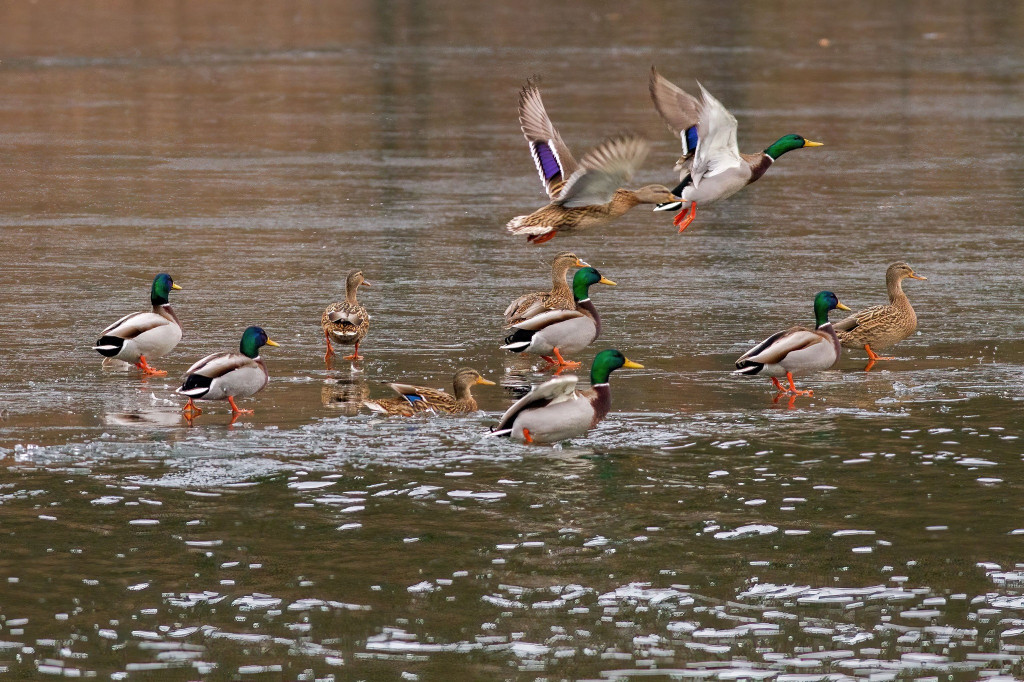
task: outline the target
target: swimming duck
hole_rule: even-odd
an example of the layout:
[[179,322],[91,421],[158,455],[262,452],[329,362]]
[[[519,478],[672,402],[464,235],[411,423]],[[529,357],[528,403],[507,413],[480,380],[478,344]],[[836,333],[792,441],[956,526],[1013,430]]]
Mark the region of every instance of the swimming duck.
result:
[[641,203],[660,203],[679,199],[662,185],[649,185],[636,190],[621,189],[622,185],[629,181],[648,153],[650,145],[642,138],[631,133],[609,138],[587,153],[578,164],[546,113],[538,87],[530,81],[521,89],[519,104],[519,119],[540,177],[550,199],[550,203],[528,215],[517,216],[507,223],[506,229],[514,235],[526,235],[529,243],[539,244],[554,238],[557,233],[581,230],[613,220]]
[[759,154],[746,154],[739,152],[736,139],[737,122],[734,116],[698,82],[703,100],[698,100],[663,77],[652,66],[649,84],[650,93],[656,108],[668,127],[681,141],[683,154],[674,167],[680,174],[681,182],[671,192],[683,199],[658,205],[654,210],[681,210],[673,220],[681,233],[695,219],[697,203],[705,204],[726,198],[760,178],[782,154],[796,149],[824,145],[795,134],[784,135]]
[[928,278],[918,275],[906,262],[895,262],[888,266],[886,273],[886,282],[889,299],[889,304],[869,307],[837,322],[834,326],[841,344],[849,349],[863,347],[869,358],[868,370],[876,360],[890,360],[895,358],[877,355],[873,349],[885,349],[907,338],[916,330],[917,324],[916,314],[902,287],[902,281],[907,278],[924,280]]
[[280,345],[270,339],[264,330],[257,326],[250,326],[243,332],[238,352],[224,352],[208,355],[194,364],[186,371],[183,384],[175,392],[188,397],[188,401],[182,410],[189,414],[199,414],[203,411],[195,405],[194,399],[213,400],[227,400],[231,406],[233,414],[251,414],[253,410],[243,410],[236,405],[233,399],[252,396],[262,390],[269,382],[269,374],[258,350],[264,345],[275,346]]
[[508,437],[528,443],[552,443],[584,435],[607,415],[611,405],[611,394],[608,381],[610,373],[619,368],[644,368],[641,364],[628,360],[619,350],[607,349],[597,354],[593,361],[590,375],[591,389],[584,391],[575,390],[579,378],[571,375],[556,377],[536,387],[507,410],[493,430],[491,436]]
[[539,314],[512,326],[513,333],[507,336],[501,348],[517,353],[528,351],[540,355],[551,364],[557,364],[560,368],[578,367],[580,363],[565,360],[562,353],[575,353],[584,349],[601,335],[601,321],[598,311],[589,298],[589,286],[598,283],[615,286],[615,282],[602,277],[596,269],[588,266],[576,271],[573,280],[573,293],[576,306],[573,310],[553,310]]
[[575,308],[575,302],[572,290],[566,280],[567,273],[570,267],[582,268],[590,265],[579,259],[574,253],[566,251],[558,254],[552,261],[552,288],[550,292],[535,292],[523,295],[513,301],[504,312],[506,328],[540,313],[550,310],[571,310]]
[[104,356],[133,364],[147,375],[165,376],[168,372],[155,369],[148,364],[147,358],[161,357],[171,351],[180,341],[182,334],[181,326],[168,301],[169,290],[181,290],[168,274],[162,272],[154,278],[151,288],[152,311],[133,313],[125,316],[103,330],[100,338],[92,348]]
[[477,411],[478,405],[471,392],[472,385],[495,385],[495,382],[485,379],[473,368],[460,368],[453,377],[454,396],[440,389],[396,383],[388,384],[401,397],[362,401],[371,411],[394,415],[410,416],[420,412],[432,412],[442,414],[463,414]]
[[357,300],[357,290],[360,285],[371,285],[364,278],[361,270],[353,270],[346,277],[346,301],[330,304],[322,314],[321,324],[327,344],[327,350],[325,354],[325,362],[335,354],[332,342],[342,345],[355,345],[354,352],[343,359],[358,360],[362,359],[358,352],[360,343],[369,329],[370,318],[365,309]]
[[[831,291],[822,291],[817,294],[814,301],[816,328],[812,330],[798,326],[774,334],[742,355],[736,362],[736,374],[757,374],[763,371],[770,377],[775,387],[782,393],[792,393],[796,395],[814,395],[812,390],[797,390],[793,381],[793,374],[803,374],[829,368],[838,361],[842,349],[832,324],[828,321],[828,313],[833,309],[849,310]],[[785,376],[789,384],[788,388],[783,387],[778,380],[778,376]]]

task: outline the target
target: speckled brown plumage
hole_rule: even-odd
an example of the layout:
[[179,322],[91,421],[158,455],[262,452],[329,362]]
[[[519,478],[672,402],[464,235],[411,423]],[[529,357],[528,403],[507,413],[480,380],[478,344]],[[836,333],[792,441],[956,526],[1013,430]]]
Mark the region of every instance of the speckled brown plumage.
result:
[[326,359],[334,355],[332,343],[347,346],[354,346],[354,352],[346,359],[360,359],[358,348],[359,344],[367,334],[370,323],[370,317],[363,306],[357,302],[357,290],[360,285],[369,285],[359,270],[349,272],[346,281],[346,300],[329,305],[322,315],[321,324],[327,343]]
[[552,262],[552,289],[548,292],[533,292],[522,296],[514,300],[507,308],[504,313],[506,328],[547,310],[571,310],[575,308],[575,303],[572,291],[566,280],[568,270],[573,267],[586,267],[588,264],[579,259],[574,253],[566,251],[556,255]]
[[392,415],[411,416],[423,412],[430,412],[438,414],[462,414],[474,412],[479,408],[470,387],[475,384],[492,385],[495,383],[485,379],[476,370],[469,368],[460,368],[453,377],[454,395],[447,393],[443,390],[426,387],[395,383],[388,385],[402,397],[371,400],[364,401],[364,405],[373,411]]
[[[915,312],[902,288],[902,281],[907,278],[922,279],[926,278],[916,274],[906,262],[898,262],[890,265],[885,273],[889,300],[888,304],[875,306],[859,311],[835,324],[836,331],[842,345],[849,348],[858,348],[869,346],[877,350],[890,347],[910,336],[917,329],[917,320]],[[869,356],[874,354],[869,351]]]

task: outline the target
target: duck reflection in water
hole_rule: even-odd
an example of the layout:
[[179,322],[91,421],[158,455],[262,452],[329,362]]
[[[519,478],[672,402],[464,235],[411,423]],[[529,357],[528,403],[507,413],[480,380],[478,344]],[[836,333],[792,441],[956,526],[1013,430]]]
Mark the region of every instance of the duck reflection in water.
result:
[[369,398],[369,386],[361,374],[355,373],[350,376],[330,378],[325,380],[321,392],[321,401],[324,406],[338,411],[341,415],[349,417],[356,416],[363,407],[363,401]]

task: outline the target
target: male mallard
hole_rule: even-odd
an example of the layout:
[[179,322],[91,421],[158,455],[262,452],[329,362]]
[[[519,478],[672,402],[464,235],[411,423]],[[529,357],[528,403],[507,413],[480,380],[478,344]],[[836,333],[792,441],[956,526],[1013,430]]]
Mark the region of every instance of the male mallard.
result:
[[152,368],[147,362],[147,356],[153,358],[165,355],[177,345],[182,335],[181,326],[168,301],[169,290],[181,290],[168,274],[162,273],[156,276],[152,283],[151,294],[152,311],[129,314],[103,330],[102,336],[92,348],[105,357],[118,359],[133,364],[145,373],[151,375],[164,376],[168,372]]
[[327,344],[325,361],[335,354],[332,342],[342,345],[355,345],[354,352],[343,359],[358,360],[362,359],[358,352],[359,344],[368,331],[370,318],[365,309],[357,300],[357,290],[360,285],[371,285],[364,279],[361,270],[353,270],[348,275],[346,281],[346,301],[329,304],[322,316],[321,323]]
[[524,295],[514,300],[504,312],[506,328],[548,310],[571,310],[575,308],[573,293],[566,280],[567,272],[570,267],[582,268],[589,265],[577,257],[574,253],[566,251],[556,255],[552,262],[552,288],[550,292],[535,292]]
[[680,174],[681,183],[671,191],[683,199],[660,205],[654,210],[672,210],[683,207],[673,220],[681,233],[695,219],[697,202],[705,204],[726,198],[760,178],[783,153],[796,149],[823,145],[794,134],[783,136],[761,153],[745,154],[739,152],[736,139],[737,120],[699,83],[703,101],[698,100],[663,77],[652,66],[649,87],[654,104],[669,129],[681,140],[683,153],[675,167]]
[[907,278],[924,280],[928,278],[918,275],[906,262],[896,262],[888,266],[886,273],[886,282],[890,304],[873,306],[858,312],[838,322],[834,326],[841,344],[849,348],[863,347],[869,358],[869,369],[876,360],[890,360],[895,358],[878,356],[872,348],[879,349],[887,348],[907,338],[916,330],[917,324],[916,314],[902,288],[902,281]]
[[[831,291],[822,291],[817,294],[814,301],[816,328],[812,330],[798,326],[776,333],[745,353],[737,360],[735,374],[757,374],[763,371],[771,378],[773,384],[780,392],[801,395],[813,395],[813,390],[798,391],[793,381],[793,374],[806,373],[826,369],[834,365],[839,359],[841,347],[832,324],[828,321],[828,313],[833,309],[849,310]],[[790,387],[784,388],[776,377],[783,376],[787,378]]]
[[362,401],[364,405],[373,411],[393,415],[411,416],[419,412],[430,412],[448,414],[461,414],[474,412],[479,408],[471,392],[472,385],[494,385],[494,382],[483,378],[476,370],[469,368],[460,368],[453,377],[454,396],[441,389],[395,383],[388,385],[402,397]]
[[222,352],[209,355],[194,364],[186,371],[183,385],[175,391],[189,398],[183,409],[188,414],[198,414],[203,411],[194,404],[194,399],[213,400],[228,400],[234,414],[251,414],[253,410],[242,410],[235,404],[234,399],[252,396],[262,390],[268,384],[269,376],[265,365],[258,351],[263,345],[278,346],[261,327],[252,326],[243,331],[238,352]]
[[575,389],[579,377],[572,375],[556,377],[536,387],[507,410],[493,430],[492,436],[511,437],[528,443],[539,442],[555,442],[584,435],[607,415],[611,405],[611,394],[608,381],[610,373],[619,368],[644,368],[640,364],[630,361],[618,350],[609,349],[599,352],[593,360],[590,377],[591,389],[582,392]]
[[[528,351],[540,355],[550,363],[565,367],[578,367],[580,363],[564,360],[562,352],[573,353],[583,350],[599,337],[601,332],[601,321],[598,311],[589,298],[589,287],[597,283],[615,286],[614,282],[606,279],[595,269],[589,266],[576,271],[573,281],[573,293],[576,305],[574,310],[554,310],[542,313],[512,326],[513,333],[506,337],[505,344],[501,348],[517,353]],[[557,358],[552,360],[551,353]]]
[[505,225],[510,233],[527,235],[527,241],[536,244],[550,240],[558,233],[585,229],[615,219],[639,204],[674,201],[678,198],[662,185],[651,185],[635,190],[621,189],[642,163],[650,148],[645,139],[634,135],[620,135],[606,140],[590,151],[577,163],[547,115],[537,86],[529,81],[520,92],[519,116],[522,129],[530,147],[531,154],[551,202],[531,214],[514,218]]

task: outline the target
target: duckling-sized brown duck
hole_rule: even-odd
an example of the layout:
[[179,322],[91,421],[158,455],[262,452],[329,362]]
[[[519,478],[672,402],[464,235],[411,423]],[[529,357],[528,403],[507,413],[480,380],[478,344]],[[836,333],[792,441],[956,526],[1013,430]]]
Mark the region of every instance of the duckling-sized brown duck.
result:
[[350,360],[360,360],[359,345],[368,332],[370,320],[365,308],[357,300],[357,290],[360,285],[371,285],[364,278],[361,270],[353,270],[348,275],[346,281],[346,301],[330,304],[322,314],[321,324],[327,344],[327,350],[325,354],[325,362],[335,355],[332,342],[341,345],[354,345],[354,352],[344,358]]
[[551,202],[533,213],[515,217],[505,226],[511,234],[526,235],[529,243],[538,244],[551,240],[559,232],[578,231],[611,221],[642,203],[657,204],[679,200],[666,186],[651,185],[635,190],[622,189],[647,156],[649,145],[643,138],[630,134],[609,138],[587,153],[578,164],[549,119],[535,83],[528,81],[520,93],[519,118],[536,166]]
[[363,404],[372,411],[392,415],[410,416],[422,412],[432,412],[440,414],[461,414],[474,412],[479,408],[470,388],[477,384],[494,386],[494,382],[484,379],[474,368],[460,368],[453,377],[454,396],[440,389],[396,383],[388,385],[402,397],[363,401]]
[[834,327],[842,346],[850,348],[864,348],[869,358],[869,363],[866,369],[870,369],[877,360],[891,360],[895,357],[877,355],[875,350],[888,348],[909,337],[916,330],[917,322],[916,314],[902,287],[903,280],[907,278],[926,280],[927,278],[917,274],[906,262],[895,262],[888,266],[886,273],[886,281],[889,299],[888,304],[869,307],[835,323]]
[[572,289],[566,280],[568,270],[572,267],[581,268],[590,265],[581,260],[573,252],[565,251],[556,255],[552,262],[552,288],[550,292],[535,292],[524,295],[514,300],[504,312],[506,328],[549,310],[575,310],[575,302]]

